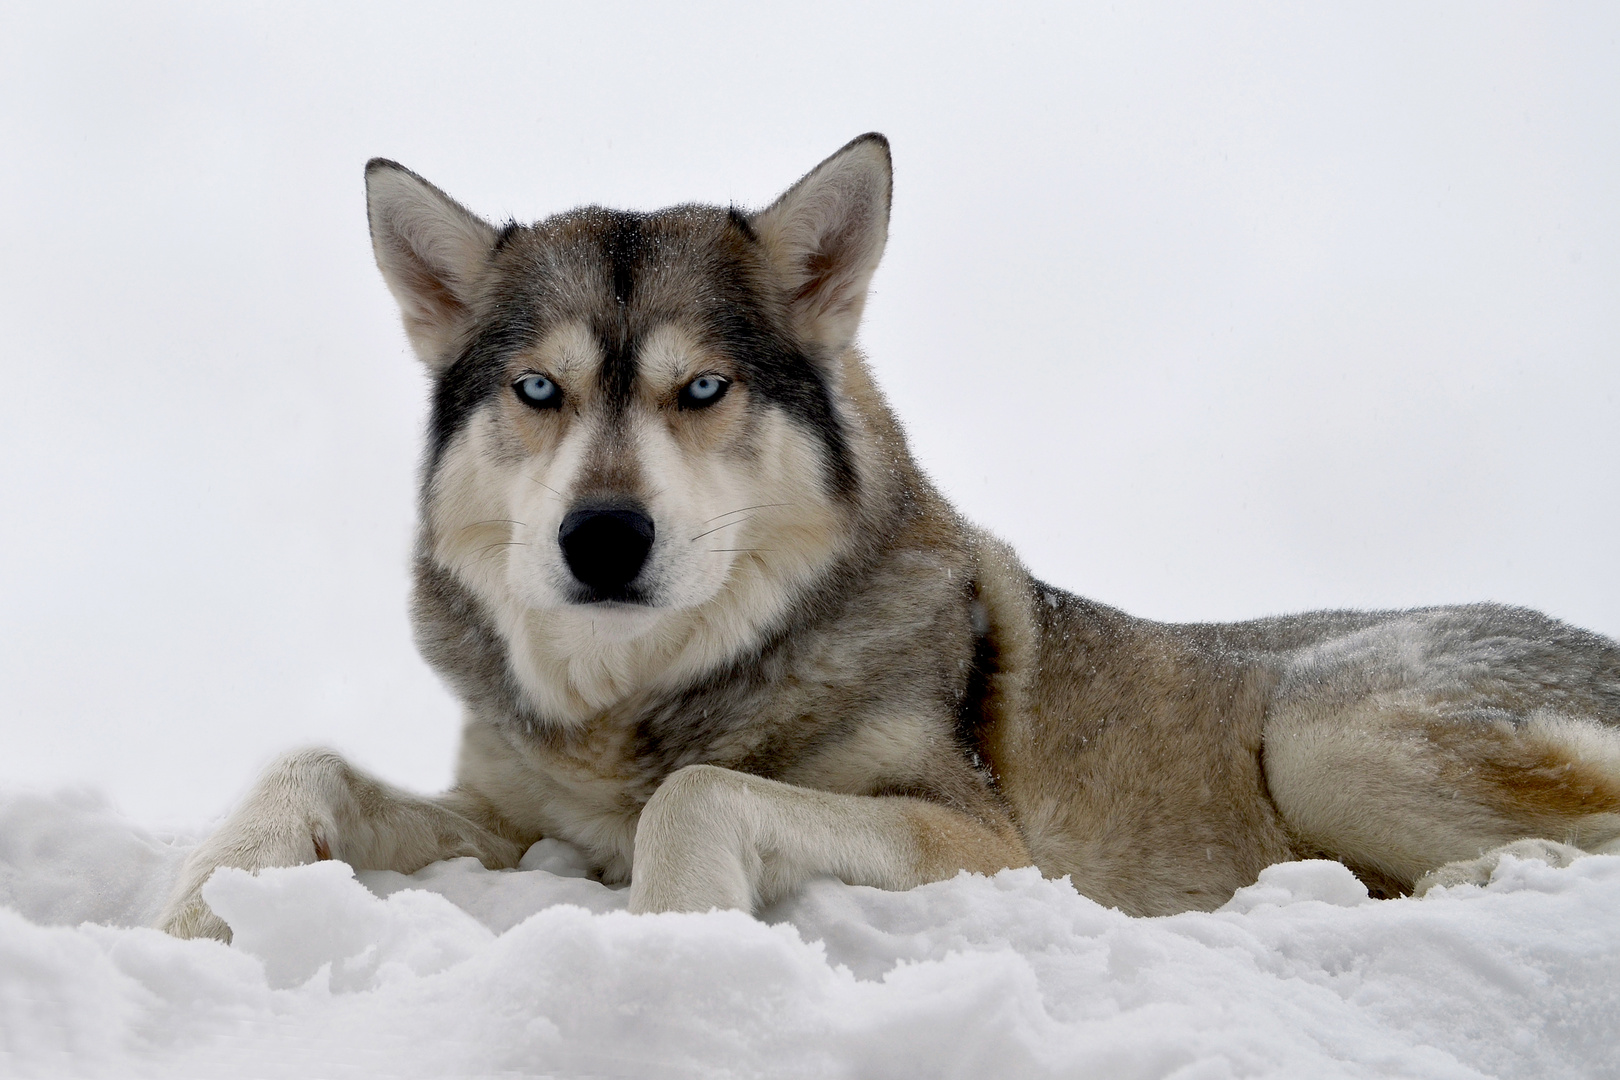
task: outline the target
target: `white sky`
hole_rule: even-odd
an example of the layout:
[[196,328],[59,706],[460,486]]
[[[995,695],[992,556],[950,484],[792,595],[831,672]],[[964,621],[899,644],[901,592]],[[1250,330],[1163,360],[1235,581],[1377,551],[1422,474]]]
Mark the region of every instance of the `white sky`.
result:
[[394,156],[488,217],[531,219],[586,201],[644,208],[692,200],[760,205],[853,135],[876,128],[892,138],[897,167],[895,219],[862,339],[927,468],[968,514],[1013,541],[1043,578],[1148,617],[1221,620],[1303,608],[1497,600],[1528,604],[1615,635],[1620,621],[1620,6],[1582,5],[1092,6],[656,5],[69,5],[0,4],[0,320],[0,783],[97,785],[142,818],[197,822],[224,809],[271,754],[296,744],[330,742],[395,781],[435,788],[449,780],[457,709],[412,651],[403,604],[425,390],[367,246],[360,167],[370,155]]

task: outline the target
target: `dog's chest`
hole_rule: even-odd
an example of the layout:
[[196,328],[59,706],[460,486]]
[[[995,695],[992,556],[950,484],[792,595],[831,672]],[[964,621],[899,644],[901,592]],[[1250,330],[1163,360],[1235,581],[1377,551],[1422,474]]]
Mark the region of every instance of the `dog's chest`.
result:
[[458,782],[487,799],[507,822],[531,838],[555,837],[581,846],[607,882],[628,880],[637,822],[643,806],[670,772],[695,760],[721,763],[732,756],[724,745],[708,745],[694,755],[695,746],[673,747],[650,737],[636,714],[606,714],[572,730],[535,736],[505,726],[474,721],[465,731]]

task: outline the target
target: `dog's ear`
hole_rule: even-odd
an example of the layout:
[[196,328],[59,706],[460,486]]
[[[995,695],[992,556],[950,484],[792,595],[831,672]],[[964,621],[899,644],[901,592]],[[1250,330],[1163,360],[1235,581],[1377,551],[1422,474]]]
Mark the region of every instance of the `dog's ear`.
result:
[[873,132],[856,139],[825,160],[751,221],[789,298],[794,329],[806,343],[820,346],[828,359],[838,356],[853,342],[866,299],[869,282],[880,261],[886,241],[892,189],[892,171],[888,140]]
[[406,331],[416,353],[430,369],[439,370],[452,359],[451,351],[469,310],[472,294],[498,237],[495,230],[427,181],[392,161],[377,158],[366,165],[368,219],[376,261],[401,310]]

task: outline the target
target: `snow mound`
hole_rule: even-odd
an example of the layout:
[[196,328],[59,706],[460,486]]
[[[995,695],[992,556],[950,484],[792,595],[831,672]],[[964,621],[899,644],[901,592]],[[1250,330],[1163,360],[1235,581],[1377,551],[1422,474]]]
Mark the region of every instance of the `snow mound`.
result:
[[15,1075],[164,1076],[1094,1077],[1099,1078],[1614,1076],[1620,1000],[1620,857],[1588,857],[1563,870],[1507,858],[1489,886],[1442,889],[1421,900],[1375,901],[1341,865],[1324,861],[1274,865],[1218,912],[1131,919],[1029,869],[956,879],[897,894],[820,880],[757,919],[733,912],[632,917],[622,893],[587,878],[577,852],[554,840],[535,845],[517,871],[490,872],[463,858],[408,876],[329,863],[260,873],[218,872],[204,894],[235,931],[235,943],[182,942],[137,925],[151,919],[185,852],[183,839],[156,837],[122,820],[92,795],[0,795],[0,1074]]

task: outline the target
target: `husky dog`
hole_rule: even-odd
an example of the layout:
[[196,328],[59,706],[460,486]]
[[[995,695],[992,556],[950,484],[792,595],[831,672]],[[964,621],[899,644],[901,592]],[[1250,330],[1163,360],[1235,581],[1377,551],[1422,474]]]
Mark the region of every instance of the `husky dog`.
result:
[[1382,896],[1487,878],[1504,850],[1563,863],[1584,853],[1620,849],[1620,646],[1528,610],[1485,605],[1371,613],[1326,612],[1232,624],[1170,625],[1145,621],[1034,580],[1005,546],[962,520],[921,472],[853,340],[886,239],[892,181],[888,142],[875,133],[852,141],[758,213],[689,204],[650,214],[586,207],[527,226],[493,227],[399,164],[374,159],[365,172],[375,257],[434,386],[421,486],[413,613],[419,649],[465,704],[456,785],[436,798],[404,793],[323,750],[296,752],[273,766],[219,831],[192,853],[161,925],[178,936],[230,936],[199,891],[216,866],[254,869],[330,859],[405,872],[454,855],[509,868],[542,836],[577,844],[605,883],[628,883],[632,912],[756,910],[815,874],[888,889],[1032,864],[1100,902],[1143,916],[1217,907],[1272,862],[1319,855],[1343,861]]

